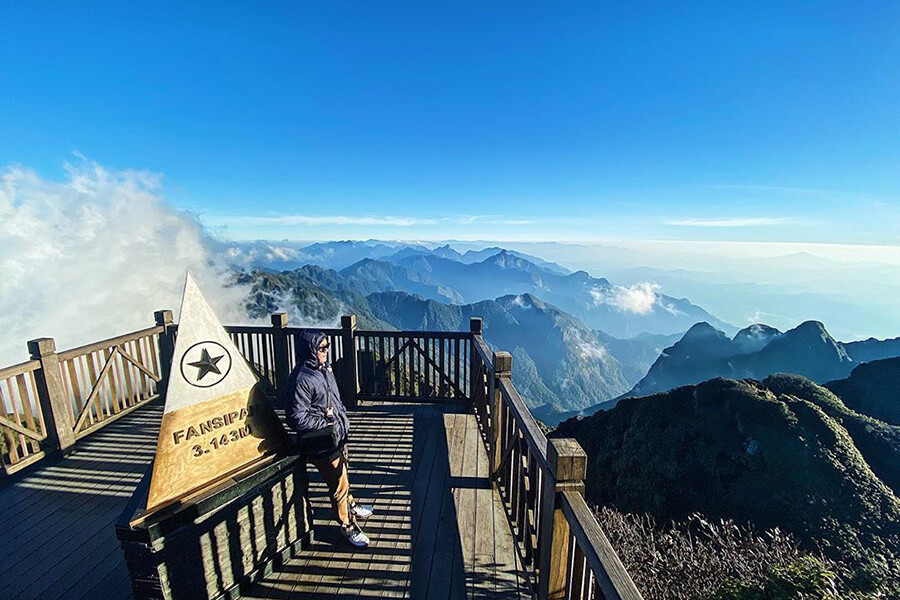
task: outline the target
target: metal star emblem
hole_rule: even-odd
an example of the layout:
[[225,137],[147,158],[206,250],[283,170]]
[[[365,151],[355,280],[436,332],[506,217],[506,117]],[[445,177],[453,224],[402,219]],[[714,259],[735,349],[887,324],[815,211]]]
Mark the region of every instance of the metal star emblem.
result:
[[199,368],[197,379],[198,382],[206,375],[211,372],[218,374],[222,373],[216,365],[224,356],[224,355],[212,358],[208,351],[205,347],[201,352],[201,357],[200,361],[188,363],[191,366]]

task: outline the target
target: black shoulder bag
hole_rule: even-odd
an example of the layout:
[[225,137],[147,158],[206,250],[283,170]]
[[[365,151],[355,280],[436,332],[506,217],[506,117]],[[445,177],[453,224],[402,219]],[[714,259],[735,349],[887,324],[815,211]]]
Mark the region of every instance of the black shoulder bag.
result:
[[319,429],[308,431],[300,434],[298,442],[301,452],[306,455],[311,457],[322,456],[326,455],[336,450],[338,446],[337,431],[334,425],[334,420],[331,396],[331,391],[326,384],[327,394],[326,413],[327,425]]

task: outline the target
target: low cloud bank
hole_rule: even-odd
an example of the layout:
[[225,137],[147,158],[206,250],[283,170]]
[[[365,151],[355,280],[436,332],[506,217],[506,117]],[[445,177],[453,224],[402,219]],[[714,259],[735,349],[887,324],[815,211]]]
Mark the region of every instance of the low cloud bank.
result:
[[652,313],[658,298],[659,285],[651,282],[640,282],[629,286],[616,285],[609,289],[596,288],[590,292],[596,304],[609,304],[621,311],[641,315]]
[[86,160],[67,165],[64,181],[47,181],[29,169],[16,166],[0,171],[0,326],[0,367],[28,359],[26,340],[44,336],[54,337],[61,350],[153,325],[153,311],[168,308],[178,312],[185,273],[190,271],[224,324],[248,322],[243,306],[247,288],[228,286],[229,268],[224,248],[208,234],[193,215],[172,209],[161,197],[161,177],[144,171],[114,171]]

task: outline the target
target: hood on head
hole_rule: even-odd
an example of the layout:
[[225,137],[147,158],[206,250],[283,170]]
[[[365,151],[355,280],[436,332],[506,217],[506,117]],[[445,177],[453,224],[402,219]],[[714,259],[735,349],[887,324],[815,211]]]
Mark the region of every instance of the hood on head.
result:
[[320,331],[313,331],[305,330],[300,333],[296,342],[297,362],[311,369],[318,369],[320,365],[318,361],[316,349],[326,339],[326,335]]

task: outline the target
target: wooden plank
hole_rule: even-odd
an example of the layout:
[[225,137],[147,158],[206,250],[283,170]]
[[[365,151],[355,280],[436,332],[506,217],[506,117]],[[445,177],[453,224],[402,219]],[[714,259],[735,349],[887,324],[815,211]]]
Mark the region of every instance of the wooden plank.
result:
[[[372,364],[372,358],[370,354],[370,340],[369,336],[364,336],[359,340],[364,349],[362,353],[360,353],[360,363],[358,370],[361,388],[364,384],[368,390],[374,384],[374,368],[369,369]],[[361,363],[365,360],[365,364]]]
[[[391,443],[392,436],[397,437],[398,420],[372,414],[363,417],[362,426],[356,426],[358,440],[361,436],[365,442],[354,446],[356,450],[351,449],[351,490],[356,489],[355,496],[367,500],[359,494],[377,493],[388,501],[383,504],[379,502],[380,512],[365,524],[372,543],[366,549],[355,549],[347,544],[342,556],[343,571],[339,570],[331,582],[332,586],[321,590],[321,584],[316,590],[317,594],[324,591],[337,597],[340,592],[355,589],[363,590],[374,589],[385,595],[403,589],[405,585],[405,573],[399,585],[387,576],[387,568],[394,552],[383,550],[394,536],[384,534],[385,522],[391,515],[391,499],[386,498],[385,481],[389,474],[380,466],[392,463],[396,457],[399,444]],[[365,486],[354,485],[354,479],[365,482]],[[368,577],[369,584],[364,583]]]
[[131,362],[123,356],[128,353],[122,348],[120,348],[120,360],[116,366],[121,368],[125,386],[125,399],[124,408],[131,406],[137,402],[134,392],[133,379],[133,367]]
[[70,389],[73,395],[74,402],[79,414],[83,409],[85,399],[82,393],[81,386],[79,382],[77,370],[77,363],[78,359],[74,358],[66,361],[66,367],[69,375]]
[[456,339],[458,340],[453,340],[454,344],[453,372],[454,376],[454,387],[457,392],[461,391],[460,384],[460,340]]
[[[25,562],[33,561],[35,557],[46,558],[48,552],[72,550],[72,546],[65,543],[83,531],[86,535],[95,537],[92,518],[109,506],[114,507],[109,519],[115,518],[139,480],[138,473],[118,472],[113,471],[108,474],[87,479],[80,477],[79,485],[65,485],[65,479],[44,477],[39,480],[47,483],[37,483],[38,476],[29,476],[29,480],[37,485],[43,485],[46,491],[39,499],[45,501],[32,504],[25,513],[20,513],[21,520],[3,531],[4,547],[16,550],[0,559],[0,575]],[[68,491],[61,493],[52,491],[55,485]],[[109,532],[111,543],[116,543],[110,527]]]
[[144,364],[143,352],[144,346],[147,340],[144,338],[136,341],[135,348],[135,360],[142,366],[141,371],[138,375],[138,379],[137,386],[140,400],[144,400],[150,395],[152,395],[151,389],[153,380],[151,376],[152,372]]
[[376,380],[375,393],[390,393],[390,385],[387,390],[379,389],[379,385],[383,382],[382,377],[386,376],[389,380],[390,375],[386,371],[385,341],[384,336],[378,336],[379,344],[379,350],[380,354],[379,359],[379,367],[376,371]]
[[[472,598],[494,598],[498,590],[496,568],[498,563],[495,553],[494,504],[493,500],[495,492],[489,484],[489,465],[484,444],[479,439],[476,445],[475,470],[474,474],[477,484],[475,491],[474,532],[475,537]],[[476,423],[474,432],[470,432],[473,437],[480,438]]]
[[[66,493],[55,493],[52,488],[55,484],[68,488],[73,475],[66,475],[66,469],[74,465],[82,473],[89,474],[95,472],[115,480],[116,471],[108,472],[103,468],[112,464],[112,469],[127,469],[132,477],[143,470],[143,465],[151,461],[155,444],[155,433],[161,413],[161,407],[154,407],[95,437],[78,443],[71,454],[60,463],[46,467],[19,481],[14,485],[0,490],[0,505],[15,508],[20,502],[29,502],[27,512],[23,514],[17,510],[3,511],[0,515],[0,535],[11,544],[22,543],[26,539],[25,528],[47,517],[51,510],[45,510],[45,505],[63,506],[70,511],[78,508],[78,502],[84,500],[84,494],[74,492],[75,488]],[[106,440],[123,435],[121,431],[140,430],[149,419],[153,431],[151,435],[130,435],[135,445],[111,459],[103,457],[87,459],[83,457],[98,453],[97,449],[110,445]],[[104,491],[104,487],[95,482],[87,485],[87,490]],[[117,453],[121,451],[121,443],[116,442]],[[118,462],[125,466],[117,467]]]
[[[407,422],[386,427],[379,433],[379,438],[390,440],[392,434],[399,440],[392,445],[394,451],[387,462],[388,468],[383,471],[376,489],[385,490],[392,487],[392,491],[383,491],[377,495],[378,501],[374,503],[375,513],[365,525],[372,542],[369,549],[355,553],[354,558],[364,564],[369,560],[361,590],[366,591],[377,589],[382,597],[403,598],[409,578],[411,551],[411,511],[409,491],[412,481],[409,476],[416,461],[413,445],[415,417],[419,407],[412,407]],[[370,560],[373,556],[377,559],[384,558],[383,562],[379,560]],[[408,437],[408,445],[402,442]],[[380,500],[384,495],[386,502]]]
[[19,398],[17,402],[15,388],[13,384],[13,378],[9,378],[6,382],[10,396],[13,401],[13,414],[14,422],[9,422],[6,424],[15,430],[19,433],[17,443],[17,447],[20,454],[20,458],[25,458],[28,454],[28,445],[29,438],[26,432],[30,433],[29,429],[25,427],[22,421],[22,405],[28,401],[27,396],[24,398]]
[[[96,558],[98,552],[101,557],[104,551],[119,550],[118,562],[122,561],[121,550],[114,535],[114,525],[128,497],[108,497],[78,512],[81,516],[56,532],[46,531],[42,545],[26,556],[20,563],[6,568],[1,575],[7,590],[20,589],[38,597],[54,598],[62,596],[73,585],[71,581],[89,569],[94,560],[86,561],[86,557]],[[27,568],[17,568],[18,565],[27,566]]]
[[[446,343],[445,340],[439,339],[439,372],[443,375],[448,374],[445,361],[445,347]],[[441,377],[438,396],[444,398],[447,394],[444,385],[444,379]]]
[[114,364],[115,379],[119,387],[118,392],[119,401],[118,403],[120,410],[124,409],[128,407],[129,399],[127,377],[127,373],[125,369],[125,365],[121,355],[121,347],[118,346]]
[[410,337],[407,341],[406,363],[407,373],[407,396],[418,396],[415,384],[416,373],[415,362],[415,351],[413,347],[414,338]]
[[[100,371],[100,374],[94,377],[92,360],[88,362],[88,367],[91,372],[91,378],[95,382],[91,394],[85,402],[85,405],[75,424],[75,432],[78,433],[84,426],[85,421],[92,418],[90,409],[88,407],[94,399],[99,398],[103,391],[103,387],[108,381],[112,395],[111,405],[107,404],[110,408],[106,414],[111,415],[119,411],[116,405],[116,391],[114,382],[108,377],[112,364],[112,360],[110,354],[114,359],[118,351],[114,348],[112,352],[105,351],[106,361]],[[102,421],[104,415],[98,406],[97,421]]]
[[429,419],[426,437],[423,441],[425,450],[417,462],[415,473],[415,481],[411,490],[412,506],[413,542],[410,580],[407,589],[408,597],[425,599],[438,532],[438,527],[443,495],[449,495],[448,483],[449,473],[447,432],[445,430],[445,407],[429,406],[426,414]]
[[158,334],[148,341],[152,369],[156,377],[156,381],[159,382],[161,378],[161,366],[159,362],[157,351],[157,347],[159,343],[159,336]]
[[465,440],[460,469],[460,475],[454,487],[454,493],[457,509],[457,518],[461,552],[462,556],[464,584],[469,598],[473,595],[475,587],[475,580],[478,575],[475,570],[476,525],[477,467],[478,447],[481,443],[474,415],[466,412],[463,416],[463,425],[465,429]]
[[[25,417],[24,430],[19,428],[20,438],[20,448],[25,452],[23,457],[40,452],[40,446],[39,441],[46,437],[43,426],[43,418],[39,426],[35,418],[30,396],[26,382],[26,377],[31,379],[31,390],[36,391],[33,372],[20,374],[15,376],[20,404]],[[12,393],[11,377],[7,382],[10,393],[10,397],[13,402],[12,406],[15,407],[15,402]],[[7,421],[7,425],[14,429],[13,424]],[[17,420],[21,427],[21,420]]]
[[13,394],[10,379],[6,379],[7,395],[10,408],[11,409],[7,410],[7,403],[0,398],[0,405],[6,426],[1,429],[6,442],[8,462],[13,465],[18,462],[18,442],[16,438],[12,433],[13,425],[15,425],[15,421],[8,418],[12,416],[14,417],[17,412],[15,397]]
[[398,355],[400,354],[399,344],[400,340],[398,336],[392,336],[393,348],[392,360],[394,360],[394,379],[392,386],[395,396],[401,396],[401,391],[400,367],[399,364],[400,359]]
[[[89,395],[82,410],[88,412],[88,419],[91,424],[102,419],[103,415],[101,398],[99,393],[98,384],[94,359],[95,354],[88,354],[82,358],[86,362],[88,375],[88,384],[86,387],[90,389]],[[87,406],[93,400],[96,417]],[[75,430],[79,430],[77,424]]]
[[522,597],[532,597],[527,592],[527,583],[505,509],[499,494],[495,489],[493,495],[494,551],[495,566],[494,573],[494,581],[495,597],[502,599],[508,599]]
[[[463,558],[460,543],[455,494],[451,492],[442,494],[442,499],[436,540],[426,598],[466,598]],[[445,416],[445,426],[447,433],[449,474],[451,482],[461,476],[462,465],[466,434],[465,419],[466,415],[461,412]]]
[[584,594],[585,590],[585,560],[581,548],[577,542],[573,546],[572,556],[573,563],[571,573],[571,578],[568,585],[570,596],[575,600],[581,600],[585,598]]
[[[129,472],[112,472],[106,475],[106,483],[95,481],[84,486],[86,491],[82,493],[52,491],[52,484],[40,490],[40,497],[53,500],[42,509],[32,503],[33,515],[41,518],[29,526],[0,529],[0,542],[5,548],[16,549],[10,555],[24,556],[28,569],[21,569],[6,560],[1,570],[6,592],[15,589],[18,574],[21,570],[27,577],[20,580],[32,594],[37,586],[51,586],[57,581],[56,574],[65,579],[75,572],[82,572],[102,556],[101,548],[108,547],[116,551],[120,563],[121,552],[113,534],[112,524],[116,519],[143,469],[138,465],[128,465]],[[46,478],[49,468],[16,483],[17,487]],[[121,496],[108,496],[98,495],[113,486],[123,489]],[[87,442],[77,444],[75,455],[83,452]],[[68,457],[59,464],[78,463],[73,457]],[[81,462],[83,467],[92,464],[101,464],[106,461]],[[5,507],[9,498],[5,493],[0,500]],[[152,444],[152,436],[148,436],[147,445]],[[72,568],[66,568],[64,564],[72,564]],[[25,543],[17,543],[21,538]]]

